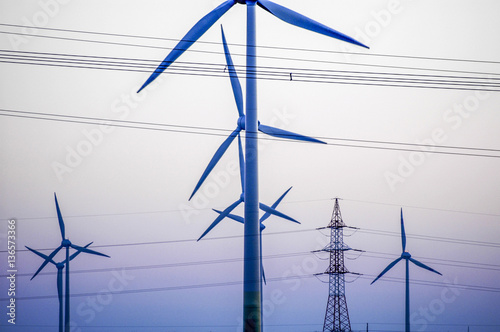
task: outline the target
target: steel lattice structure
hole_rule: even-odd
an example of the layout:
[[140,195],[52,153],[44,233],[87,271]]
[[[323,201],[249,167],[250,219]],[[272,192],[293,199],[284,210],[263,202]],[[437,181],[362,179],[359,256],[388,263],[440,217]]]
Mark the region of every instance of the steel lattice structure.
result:
[[330,229],[330,243],[320,251],[329,252],[330,256],[329,265],[327,269],[323,274],[329,274],[329,293],[324,321],[323,332],[351,332],[351,328],[345,292],[345,274],[350,273],[344,264],[344,251],[351,250],[343,241],[343,230],[346,226],[342,219],[338,199],[336,198],[331,220],[328,226],[321,229]]

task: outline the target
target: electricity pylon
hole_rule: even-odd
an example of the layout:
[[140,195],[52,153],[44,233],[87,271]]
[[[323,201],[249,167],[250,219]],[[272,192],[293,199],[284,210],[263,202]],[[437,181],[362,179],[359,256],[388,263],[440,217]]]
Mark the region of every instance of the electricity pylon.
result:
[[330,242],[326,247],[318,251],[328,252],[330,255],[329,265],[325,272],[317,275],[325,274],[329,274],[329,293],[323,328],[323,332],[351,332],[351,328],[345,293],[345,274],[350,273],[355,275],[347,269],[344,264],[344,252],[348,250],[354,250],[347,246],[343,241],[343,229],[346,227],[357,229],[353,227],[346,226],[342,219],[338,199],[336,198],[331,220],[328,226],[318,229],[330,229]]

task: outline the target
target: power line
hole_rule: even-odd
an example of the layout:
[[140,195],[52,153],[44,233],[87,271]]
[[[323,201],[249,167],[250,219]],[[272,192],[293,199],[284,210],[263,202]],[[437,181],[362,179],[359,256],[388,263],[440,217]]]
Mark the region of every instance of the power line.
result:
[[[204,127],[185,126],[131,121],[96,118],[33,112],[29,112],[14,110],[0,109],[0,116],[29,119],[81,124],[104,125],[132,129],[137,129],[200,135],[219,136],[227,136],[225,134],[207,131],[223,131],[229,134],[230,130],[214,128]],[[500,158],[500,155],[475,153],[469,153],[432,150],[437,147],[444,149],[464,150],[488,152],[499,153],[500,150],[494,149],[471,147],[443,146],[436,146],[420,144],[367,140],[342,139],[330,137],[316,137],[324,140],[337,141],[339,140],[353,143],[351,144],[328,142],[325,145],[347,147],[394,151],[428,153],[460,156],[477,157]],[[419,147],[422,149],[406,148],[400,148],[388,146],[378,146],[372,144],[401,146],[414,146]],[[258,136],[258,139],[277,141],[275,140],[285,141],[286,135],[283,139]],[[361,145],[355,143],[364,143],[373,145]],[[303,144],[308,144],[303,142],[297,142]]]
[[[497,78],[447,76],[443,76],[438,80],[428,78],[438,76],[432,75],[424,75],[393,73],[381,73],[350,71],[331,71],[308,69],[295,69],[271,67],[267,71],[263,66],[255,71],[259,80],[290,81],[309,83],[319,83],[376,86],[387,87],[426,88],[452,90],[470,90],[498,92],[500,87],[499,83],[467,81],[463,79],[484,80],[493,81]],[[16,57],[2,55],[0,62],[13,64],[86,69],[134,72],[150,72],[156,69],[156,65],[139,63],[127,64],[114,61],[96,62],[96,60],[80,59],[71,59],[65,58],[55,59],[43,57]],[[170,67],[168,73],[178,75],[192,75],[206,77],[224,77],[227,75],[222,71],[223,65],[201,63],[194,67],[187,67],[179,63]],[[240,75],[245,78],[247,73],[243,71]],[[143,59],[134,61],[152,61]],[[360,76],[360,74],[370,75],[372,76]],[[2,52],[14,52],[5,50]],[[340,73],[334,75],[332,72]],[[421,78],[412,78],[416,76]],[[404,75],[409,77],[402,77]]]
[[[442,57],[418,56],[388,54],[366,53],[317,49],[298,48],[263,45],[258,45],[255,47],[262,49],[270,49],[292,51],[300,51],[312,53],[343,54],[347,54],[360,56],[375,57],[401,58],[405,59],[420,60],[446,61],[455,62],[486,63],[487,64],[500,64],[500,61],[487,60],[471,59],[448,58]],[[32,27],[23,25],[0,23],[0,26],[15,27],[15,28],[32,29],[51,31],[76,33],[85,34],[118,37],[133,38],[155,40],[179,42],[181,39],[162,37],[158,37],[139,35],[112,33],[69,29],[42,27]],[[196,42],[200,44],[220,45],[220,42],[206,41],[197,40]],[[230,46],[246,47],[246,44],[229,43]],[[27,34],[33,36],[40,36],[37,34]]]
[[[500,248],[500,243],[477,241],[439,237],[419,235],[415,235],[408,233],[406,238],[413,238],[421,240],[440,242],[445,242],[459,244],[496,248]],[[181,243],[198,242],[196,238],[190,239],[181,239],[175,240],[153,241],[145,242],[123,243],[115,244],[95,245],[91,247],[95,248],[107,248],[114,247],[137,246],[148,245],[171,244]],[[280,235],[298,233],[317,231],[316,227],[311,229],[306,229],[287,231],[269,232],[262,235],[266,237],[277,235]],[[373,230],[368,229],[368,230],[359,229],[358,232],[364,232],[369,234],[399,237],[399,233],[387,231]],[[229,236],[225,236],[206,238],[205,241],[224,240],[244,237],[244,235],[231,235]],[[16,252],[27,252],[27,249],[20,249]],[[49,248],[37,249],[41,251],[48,250],[53,250]],[[0,253],[6,253],[6,250],[2,250]]]
[[[158,264],[138,265],[107,268],[92,269],[72,270],[72,273],[76,274],[87,273],[98,273],[115,271],[120,270],[128,271],[135,270],[146,270],[155,269],[174,268],[205,265],[225,264],[242,262],[244,258],[224,258],[226,259],[208,260],[187,262],[173,263]],[[421,257],[424,262],[430,262],[441,265],[453,267],[466,268],[489,271],[500,271],[500,265],[478,263],[463,261],[458,261],[446,259],[441,259]],[[304,252],[286,253],[282,254],[262,255],[264,260],[289,258],[292,257],[308,256],[312,253],[309,251]],[[379,259],[391,259],[395,256],[390,253],[377,252],[373,251],[367,251],[361,256],[365,257]],[[32,273],[18,273],[15,277],[31,277]],[[38,274],[41,275],[54,275],[57,273],[55,272],[44,272]],[[40,251],[52,251],[48,249],[37,249]],[[7,274],[5,275],[0,275],[2,278],[10,275]]]
[[[477,212],[460,210],[446,209],[400,204],[370,201],[347,198],[342,198],[342,200],[356,202],[390,206],[428,210],[466,214],[494,217],[500,217],[500,214]],[[78,218],[101,217],[112,217],[117,216],[138,215],[152,214],[175,213],[183,211],[182,209],[173,209],[171,210],[143,211],[137,212],[124,212],[97,214],[71,215],[66,216],[66,218]],[[284,205],[326,201],[330,201],[330,198],[325,198],[321,199],[298,200],[285,202],[281,203]],[[31,220],[54,219],[56,216],[40,216],[38,217],[26,217],[16,218],[24,221]],[[213,208],[199,208],[198,211],[211,211]]]
[[[423,240],[451,243],[460,244],[465,244],[469,245],[489,247],[496,248],[500,248],[500,243],[487,242],[466,240],[432,236],[426,235],[425,236],[421,235],[408,235],[407,233],[407,238],[413,238]],[[397,236],[401,233],[386,231],[382,231],[371,229],[360,229],[359,232],[364,233],[382,235]]]
[[[21,59],[28,61],[43,61],[80,64],[85,63],[104,65],[114,65],[123,67],[128,65],[153,70],[158,66],[158,61],[153,59],[116,57],[89,55],[60,53],[33,52],[23,51],[1,50],[4,54],[0,54],[4,59],[17,60]],[[287,75],[292,71],[301,74],[304,72],[318,73],[314,75],[321,77],[331,73],[350,74],[360,74],[381,75],[399,77],[405,77],[419,78],[422,82],[426,78],[434,78],[460,80],[466,80],[495,81],[500,80],[500,78],[479,76],[463,76],[441,75],[419,74],[392,72],[378,72],[364,71],[342,70],[333,70],[291,67],[259,66],[257,73]],[[192,68],[190,67],[182,67],[180,64],[194,66],[198,65],[209,66],[213,70],[221,71],[219,70],[227,65],[215,63],[185,62],[178,62],[168,68]],[[246,70],[246,65],[236,65],[235,67],[240,74],[244,74]],[[280,70],[280,72],[274,72],[270,70]],[[489,86],[487,83],[480,86]],[[438,81],[439,82],[448,82],[443,80]]]
[[[236,281],[231,281],[200,284],[175,286],[157,287],[137,289],[124,289],[117,292],[109,292],[115,295],[135,294],[144,293],[152,293],[168,291],[172,291],[210,288],[219,287],[225,287],[242,285],[243,281],[240,280]],[[412,280],[412,285],[416,285],[436,287],[451,287],[458,289],[465,290],[478,291],[492,293],[500,293],[500,288],[494,287],[475,285],[453,284],[449,284],[442,282],[435,282],[420,280]],[[286,277],[274,277],[266,278],[267,282],[279,282],[289,280],[299,280],[315,278],[317,277],[313,274],[306,274],[302,275],[294,275]],[[20,296],[16,297],[16,301],[21,300],[40,300],[44,299],[57,298],[57,295],[40,295],[38,296]],[[394,283],[404,283],[407,281],[403,278],[385,277],[382,281]],[[89,292],[85,293],[72,293],[71,298],[80,297],[84,297],[95,296],[99,294],[95,292]],[[373,280],[376,276],[374,275],[361,275],[360,279]],[[0,301],[9,301],[9,298],[0,298]]]
[[500,217],[500,214],[488,213],[474,212],[459,210],[447,209],[437,208],[423,207],[410,205],[398,204],[381,202],[371,201],[362,200],[347,198],[342,198],[343,200],[357,202],[373,204],[391,206],[403,207],[419,209],[430,210],[446,212],[453,212],[467,214],[472,214],[479,215],[496,217]]

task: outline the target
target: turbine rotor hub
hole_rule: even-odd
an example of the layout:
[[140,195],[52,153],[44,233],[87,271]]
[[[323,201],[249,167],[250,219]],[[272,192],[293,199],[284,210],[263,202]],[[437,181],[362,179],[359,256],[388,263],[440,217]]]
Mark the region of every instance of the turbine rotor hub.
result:
[[56,263],[57,270],[58,269],[63,269],[64,267],[64,263],[60,262],[58,263]]
[[401,256],[401,257],[406,259],[411,258],[411,254],[408,252],[403,252]]
[[237,125],[241,130],[245,130],[245,117],[244,115],[240,117],[239,117],[237,121]]
[[64,239],[61,244],[63,247],[67,247],[71,246],[71,243],[68,239]]

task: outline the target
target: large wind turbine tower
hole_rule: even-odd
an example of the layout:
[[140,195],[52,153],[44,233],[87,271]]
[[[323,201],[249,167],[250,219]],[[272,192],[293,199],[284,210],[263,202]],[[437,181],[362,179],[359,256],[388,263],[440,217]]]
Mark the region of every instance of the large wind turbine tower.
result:
[[342,219],[338,199],[336,198],[331,220],[328,226],[320,229],[330,229],[330,243],[320,251],[328,252],[330,255],[330,262],[327,269],[323,274],[329,274],[329,293],[323,328],[323,332],[351,332],[351,328],[345,293],[345,274],[350,273],[344,264],[344,252],[348,250],[353,250],[343,242],[343,230],[345,227],[354,228],[345,225]]

